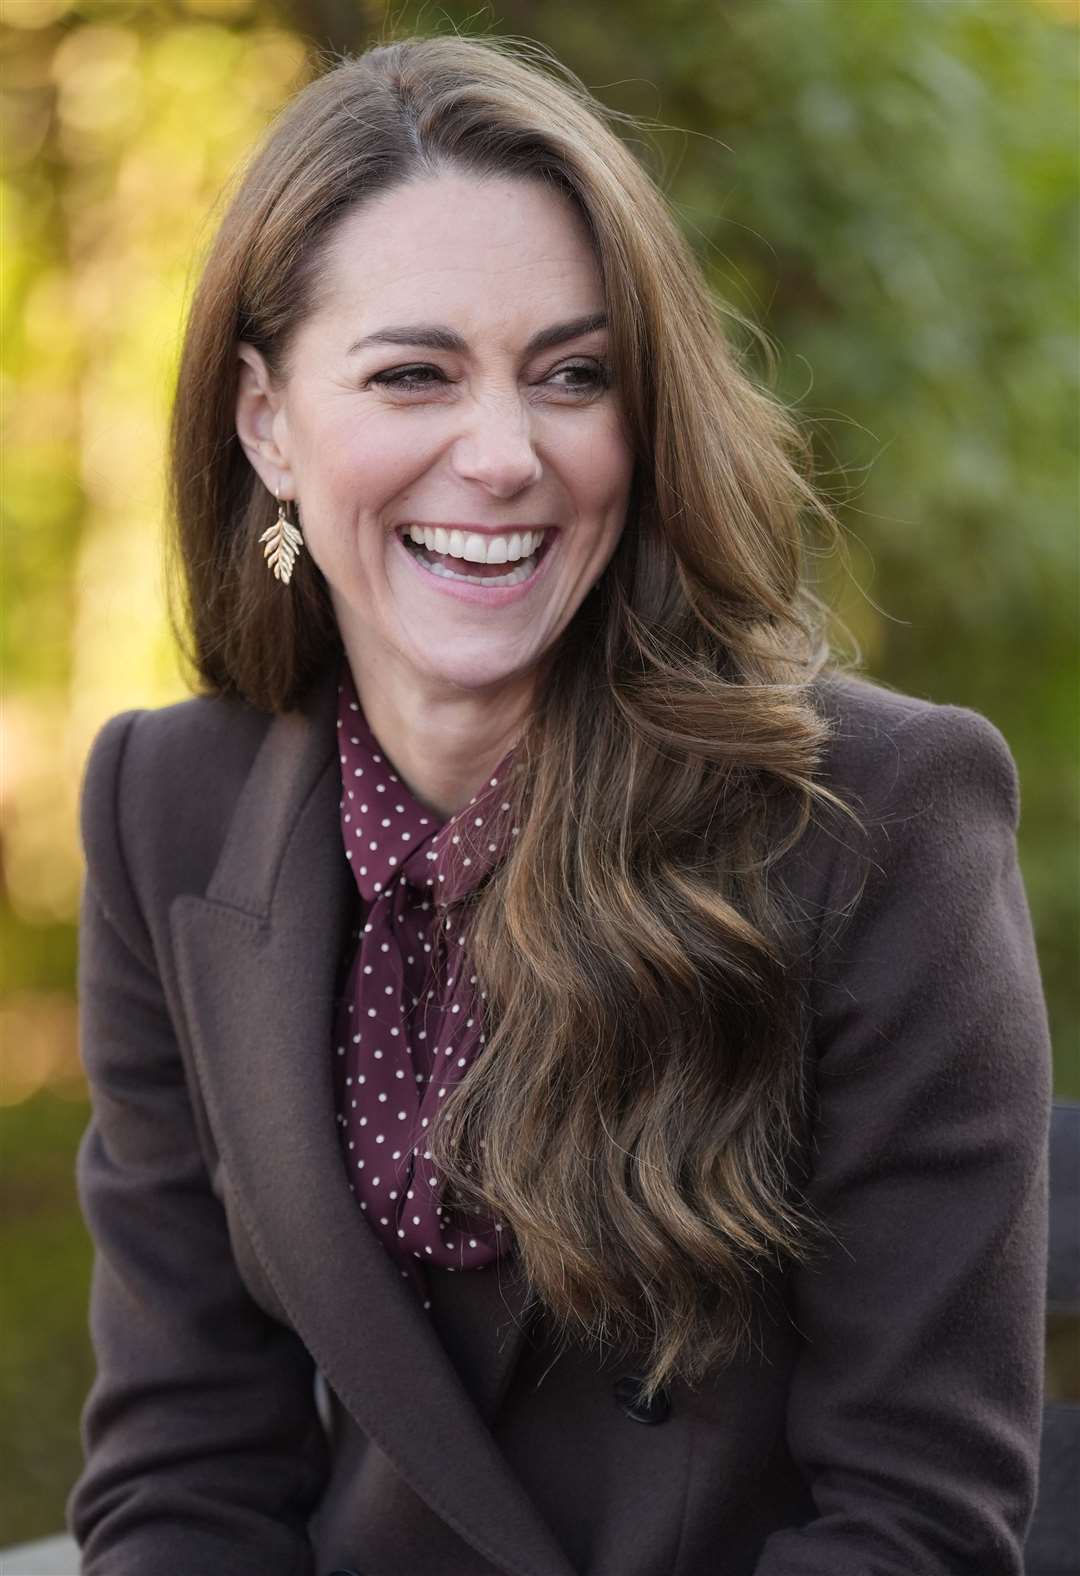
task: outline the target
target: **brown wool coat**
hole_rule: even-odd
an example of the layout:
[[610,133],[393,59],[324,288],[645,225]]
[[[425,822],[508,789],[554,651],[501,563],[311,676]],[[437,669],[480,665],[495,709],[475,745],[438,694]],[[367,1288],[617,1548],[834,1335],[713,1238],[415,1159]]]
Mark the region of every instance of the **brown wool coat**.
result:
[[650,1422],[628,1415],[622,1368],[577,1345],[557,1357],[543,1318],[527,1326],[514,1276],[442,1272],[426,1314],[358,1211],[341,1163],[331,1095],[330,1014],[336,972],[353,920],[354,890],[340,841],[332,674],[300,711],[274,720],[236,701],[200,699],[111,719],[96,738],[84,776],[81,823],[88,868],[80,937],[81,1046],[95,1107],[77,1162],[81,1201],[97,1249],[90,1318],[99,1371],[82,1420],[87,1460],[67,1507],[88,1576],[331,1576],[781,1576],[1018,1576],[1036,1485],[1042,1377],[1050,1063],[1045,1011],[1015,841],[1019,789],[1002,735],[978,713],[895,694],[850,675],[818,681],[821,703],[840,724],[825,778],[860,801],[869,826],[867,887],[846,926],[836,924],[863,870],[853,832],[816,829],[784,860],[783,878],[815,933],[806,966],[815,1121],[806,1192],[836,1233],[836,1247],[814,1272],[777,1272],[763,1291],[754,1353],[694,1389],[676,1381]]

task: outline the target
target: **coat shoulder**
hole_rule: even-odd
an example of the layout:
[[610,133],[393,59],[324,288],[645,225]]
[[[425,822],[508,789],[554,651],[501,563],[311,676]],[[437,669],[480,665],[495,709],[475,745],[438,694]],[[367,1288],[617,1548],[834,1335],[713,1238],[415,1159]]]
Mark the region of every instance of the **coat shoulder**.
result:
[[129,710],[110,717],[93,738],[84,767],[79,800],[80,832],[89,885],[106,910],[116,917],[168,897],[168,888],[199,890],[210,878],[237,802],[273,718],[235,697],[198,696],[158,708]]
[[1020,798],[1017,766],[1003,734],[987,717],[971,708],[933,701],[893,689],[850,669],[826,669],[808,687],[808,699],[826,728],[815,780],[848,807],[846,812],[827,802],[815,802],[807,829],[785,859],[783,885],[794,900],[796,913],[815,930],[827,914],[848,912],[872,872],[889,870],[897,880],[896,853],[901,846],[921,857],[979,837],[982,824],[1002,824],[1014,831],[1019,822]]
[[861,802],[870,812],[888,814],[904,808],[905,796],[916,793],[920,782],[937,777],[944,782],[959,775],[974,776],[1019,811],[1017,767],[1008,744],[998,727],[983,714],[968,707],[929,700],[891,688],[851,669],[825,669],[810,686],[810,701],[829,729],[821,766],[821,779],[826,785]]

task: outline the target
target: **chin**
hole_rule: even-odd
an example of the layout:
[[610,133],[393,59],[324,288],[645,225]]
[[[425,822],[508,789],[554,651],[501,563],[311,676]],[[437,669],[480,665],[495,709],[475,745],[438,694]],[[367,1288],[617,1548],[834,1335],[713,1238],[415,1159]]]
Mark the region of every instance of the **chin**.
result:
[[463,692],[481,693],[510,685],[523,678],[529,670],[518,666],[510,667],[493,666],[489,661],[478,661],[474,663],[462,662],[455,665],[444,662],[426,669],[426,675],[429,682],[459,689]]

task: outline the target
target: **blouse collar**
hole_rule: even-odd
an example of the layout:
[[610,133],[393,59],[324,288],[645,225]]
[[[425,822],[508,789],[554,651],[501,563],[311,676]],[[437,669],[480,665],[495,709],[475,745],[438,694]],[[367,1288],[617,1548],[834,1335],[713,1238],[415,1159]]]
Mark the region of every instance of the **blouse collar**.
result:
[[454,816],[444,821],[414,795],[391,762],[364,715],[348,660],[343,654],[338,682],[337,723],[342,790],[340,805],[342,840],[360,894],[369,904],[404,880],[441,907],[448,907],[466,897],[507,852],[519,828],[512,825],[512,808],[501,789],[513,757],[512,750],[504,757],[485,786]]

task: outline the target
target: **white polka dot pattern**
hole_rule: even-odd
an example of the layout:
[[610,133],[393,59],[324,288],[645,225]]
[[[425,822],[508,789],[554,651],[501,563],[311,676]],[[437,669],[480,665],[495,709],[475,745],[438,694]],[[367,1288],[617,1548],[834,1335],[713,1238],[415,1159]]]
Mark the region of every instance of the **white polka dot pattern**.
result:
[[415,798],[398,775],[364,718],[348,663],[343,658],[339,677],[337,726],[342,786],[340,813],[344,849],[365,908],[344,990],[335,1011],[333,1064],[337,1119],[349,1184],[374,1231],[426,1299],[425,1263],[455,1269],[482,1268],[513,1247],[503,1225],[450,1211],[441,1204],[442,1189],[425,1145],[426,1129],[483,1046],[482,993],[469,965],[459,905],[505,852],[516,832],[500,785],[509,755],[463,811],[445,823]]

